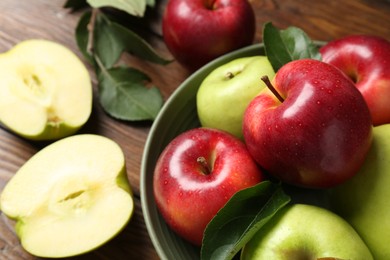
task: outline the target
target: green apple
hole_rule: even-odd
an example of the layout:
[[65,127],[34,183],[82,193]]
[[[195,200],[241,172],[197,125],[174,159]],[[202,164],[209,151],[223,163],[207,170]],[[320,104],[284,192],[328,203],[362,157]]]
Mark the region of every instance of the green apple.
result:
[[103,244],[121,231],[131,218],[134,206],[132,192],[127,178],[124,155],[120,147],[113,141],[103,136],[88,134],[83,134],[64,138],[47,146],[30,158],[17,172],[6,185],[0,196],[0,203],[1,211],[16,222],[15,229],[24,249],[34,255],[42,257],[65,257],[77,255],[94,249]]
[[242,122],[244,112],[249,103],[266,85],[260,78],[266,74],[270,79],[274,77],[275,73],[267,57],[263,56],[252,56],[248,57],[238,58],[219,67],[212,71],[202,82],[198,90],[196,98],[198,116],[202,126],[224,130],[242,139],[243,138],[242,129]]
[[372,252],[375,259],[381,260],[390,259],[390,249],[389,245],[390,233],[390,134],[390,124],[386,124],[374,127],[373,134],[373,142],[371,148],[361,169],[354,177],[345,183],[331,190],[330,195],[330,202],[333,210],[347,220],[357,231],[369,247]]
[[92,105],[92,83],[87,69],[78,57],[66,47],[57,43],[46,40],[32,39],[21,42],[6,52],[0,54],[0,122],[12,131],[26,138],[36,140],[52,140],[67,136],[77,131],[88,119],[91,113]]
[[244,247],[241,254],[241,259],[261,259],[284,260],[319,259],[339,259],[368,260],[373,259],[369,249],[351,225],[339,216],[328,210],[317,206],[306,204],[291,204],[280,210],[262,229],[260,229],[254,236]]

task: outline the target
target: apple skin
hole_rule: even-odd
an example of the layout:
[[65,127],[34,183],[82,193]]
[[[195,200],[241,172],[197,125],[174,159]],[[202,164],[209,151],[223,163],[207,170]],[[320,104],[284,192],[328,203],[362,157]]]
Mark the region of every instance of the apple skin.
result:
[[[214,216],[237,191],[254,185],[262,181],[264,177],[261,171],[250,155],[242,141],[230,134],[220,130],[208,128],[195,128],[179,135],[168,144],[160,156],[156,165],[154,175],[154,195],[158,209],[168,225],[181,237],[195,245],[201,245],[205,228]],[[207,160],[208,168],[204,166],[196,160],[203,157]],[[210,169],[208,174],[206,168]]]
[[[250,57],[239,58],[229,62],[213,70],[203,81],[198,90],[196,99],[197,103],[197,110],[199,119],[202,126],[224,130],[232,134],[243,140],[242,127],[243,116],[246,108],[252,99],[259,94],[262,89],[266,87],[265,83],[261,81],[259,77],[263,75],[273,78],[275,73],[269,61],[266,56],[254,56]],[[231,108],[234,103],[234,109]]]
[[294,259],[343,259],[366,260],[373,259],[371,252],[365,243],[351,225],[342,218],[327,209],[312,205],[300,204],[291,204],[280,210],[262,229],[261,228],[243,248],[241,255],[241,260],[252,259],[271,259],[275,260]]
[[273,85],[278,93],[284,98],[283,103],[267,88],[252,101],[245,112],[243,127],[244,138],[249,151],[261,167],[280,180],[290,184],[308,188],[325,188],[334,186],[343,182],[352,177],[358,170],[363,163],[372,141],[372,123],[369,110],[361,94],[349,79],[335,67],[320,61],[308,59],[301,59],[289,63],[280,68],[273,81]]
[[390,124],[387,124],[374,127],[373,134],[373,142],[365,162],[359,171],[352,179],[337,187],[330,190],[330,201],[331,209],[344,218],[354,227],[369,247],[375,258],[379,260],[390,259],[389,236],[390,238],[390,205],[389,201],[390,193]]
[[327,63],[334,65],[341,70],[353,80],[356,86],[361,92],[367,103],[371,113],[374,126],[390,122],[390,42],[383,38],[369,35],[351,35],[329,42],[319,49],[322,56],[322,60]]
[[215,58],[230,51],[252,44],[254,39],[256,26],[254,12],[250,3],[246,0],[170,0],[167,5],[163,16],[162,27],[164,41],[169,50],[179,63],[191,70],[195,70]]

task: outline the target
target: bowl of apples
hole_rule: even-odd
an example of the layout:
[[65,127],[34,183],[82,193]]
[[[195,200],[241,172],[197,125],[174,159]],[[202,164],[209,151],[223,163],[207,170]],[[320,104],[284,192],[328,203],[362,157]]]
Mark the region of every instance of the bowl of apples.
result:
[[[377,142],[383,142],[386,125],[373,126],[373,112],[365,94],[359,91],[357,79],[350,80],[342,68],[317,59],[299,56],[278,66],[270,63],[274,49],[266,50],[270,36],[264,37],[264,43],[251,45],[221,56],[197,70],[182,83],[166,102],[152,126],[145,145],[141,168],[141,202],[146,225],[152,241],[161,259],[207,259],[217,257],[228,259],[238,255],[243,259],[249,259],[256,256],[262,259],[275,259],[279,253],[289,250],[296,255],[318,258],[325,257],[367,259],[387,254],[383,243],[370,239],[370,229],[375,229],[375,225],[362,220],[355,220],[349,212],[356,212],[354,197],[362,199],[357,191],[364,185],[369,185],[363,175],[375,166],[381,173],[386,167],[376,162]],[[242,213],[237,223],[233,221],[234,203],[265,189],[269,182],[281,186],[283,202],[269,199],[263,205],[277,203],[276,210],[268,211],[261,207],[259,212],[250,212],[253,217],[247,227]],[[311,42],[326,59],[332,45],[321,42]],[[224,217],[227,225],[246,226],[246,232],[238,233],[235,226],[227,230],[220,226],[215,227]],[[210,253],[208,244],[215,232],[217,248]],[[381,205],[380,201],[367,200],[366,204]],[[298,248],[291,248],[292,241],[300,241]],[[235,231],[239,239],[231,246]],[[282,240],[290,242],[275,243]],[[246,208],[240,209],[247,214]],[[352,39],[346,39],[346,45]],[[269,212],[266,216],[260,213]]]
[[264,55],[264,47],[260,44],[252,45],[230,53],[214,60],[195,72],[182,83],[166,102],[152,126],[146,143],[142,162],[141,185],[142,206],[147,227],[152,240],[159,255],[163,259],[199,259],[199,247],[187,242],[173,232],[159,213],[153,192],[153,176],[157,161],[161,153],[171,140],[180,134],[190,129],[196,128],[200,126],[197,110],[196,101],[196,95],[199,87],[206,76],[216,68],[236,59],[243,57],[248,57],[258,55]]

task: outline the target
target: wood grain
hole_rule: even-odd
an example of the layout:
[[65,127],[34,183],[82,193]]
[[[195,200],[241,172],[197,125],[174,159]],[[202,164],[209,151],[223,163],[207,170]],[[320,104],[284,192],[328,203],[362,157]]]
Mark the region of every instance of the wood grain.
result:
[[[272,21],[277,27],[297,26],[306,31],[313,39],[325,41],[351,34],[372,34],[381,36],[390,40],[390,2],[383,0],[350,0],[340,1],[336,0],[320,1],[294,0],[250,0],[256,13],[257,29],[255,42],[262,42],[261,30],[264,22]],[[90,253],[68,259],[159,259],[146,230],[140,203],[140,167],[143,149],[151,124],[150,122],[136,123],[128,123],[111,118],[103,111],[98,102],[96,90],[96,78],[91,68],[87,65],[94,84],[95,92],[93,111],[91,118],[80,132],[100,134],[108,137],[119,143],[125,154],[127,165],[127,174],[135,195],[136,203],[136,210],[130,223],[120,234],[107,244]],[[0,0],[0,52],[6,51],[22,40],[33,38],[42,38],[52,40],[63,44],[72,50],[82,59],[76,44],[74,34],[75,27],[82,12],[71,12],[63,8],[64,0],[37,0],[33,1],[25,0],[16,1],[12,0]],[[11,133],[4,128],[0,128],[0,192],[21,165],[25,162],[34,154],[47,144],[43,142],[32,142],[21,138]],[[176,62],[164,66],[153,64],[125,54],[122,61],[147,73],[151,78],[154,85],[159,87],[166,100],[172,93],[190,73]],[[23,250],[14,231],[14,223],[1,213],[0,218],[0,259],[38,259]],[[161,32],[161,19],[167,0],[158,1],[156,8],[147,11],[147,21],[139,29],[143,36],[165,57],[171,57],[162,39]]]

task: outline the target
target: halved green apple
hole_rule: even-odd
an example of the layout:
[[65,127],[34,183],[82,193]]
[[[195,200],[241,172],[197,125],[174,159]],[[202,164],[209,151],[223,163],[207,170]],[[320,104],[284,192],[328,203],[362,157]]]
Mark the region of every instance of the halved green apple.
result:
[[77,255],[94,249],[108,241],[121,231],[131,218],[134,206],[132,192],[127,178],[124,155],[120,147],[113,141],[103,136],[88,134],[83,134],[64,138],[47,146],[37,153],[26,162],[6,185],[0,197],[0,209],[9,217],[16,220],[16,232],[20,239],[23,247],[33,255],[44,257],[65,257]]
[[91,113],[92,105],[92,85],[90,76],[85,66],[75,54],[63,45],[51,41],[38,39],[32,39],[21,42],[5,53],[0,54],[0,122],[14,132],[26,138],[36,140],[53,140],[67,136],[75,132],[86,123]]

